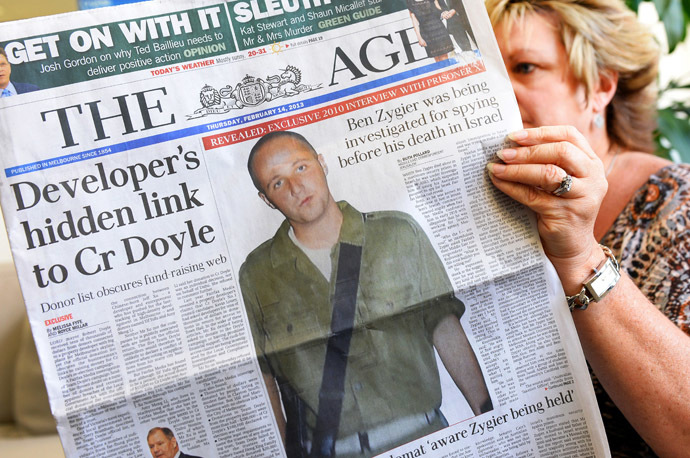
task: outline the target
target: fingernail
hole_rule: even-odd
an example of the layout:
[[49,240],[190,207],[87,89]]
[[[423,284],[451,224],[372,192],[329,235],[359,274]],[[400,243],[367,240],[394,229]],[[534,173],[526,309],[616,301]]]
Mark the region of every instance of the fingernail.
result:
[[508,136],[511,140],[517,141],[522,140],[528,137],[528,134],[526,130],[521,130],[510,133]]
[[496,163],[488,163],[487,166],[489,173],[494,174],[500,174],[504,171],[506,166],[502,164]]
[[510,149],[506,149],[500,150],[497,154],[497,156],[501,159],[505,161],[507,160],[511,160],[515,158],[518,152],[514,149],[512,149],[508,148]]

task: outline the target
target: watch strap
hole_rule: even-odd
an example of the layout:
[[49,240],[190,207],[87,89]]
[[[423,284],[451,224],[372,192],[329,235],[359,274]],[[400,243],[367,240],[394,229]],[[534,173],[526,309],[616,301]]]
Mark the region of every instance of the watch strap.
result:
[[600,245],[606,256],[606,258],[598,267],[593,269],[593,274],[584,281],[582,288],[578,294],[571,296],[566,296],[569,308],[571,312],[575,309],[581,310],[585,310],[591,302],[597,302],[604,298],[617,283],[620,278],[620,268],[619,264],[611,250],[604,245]]

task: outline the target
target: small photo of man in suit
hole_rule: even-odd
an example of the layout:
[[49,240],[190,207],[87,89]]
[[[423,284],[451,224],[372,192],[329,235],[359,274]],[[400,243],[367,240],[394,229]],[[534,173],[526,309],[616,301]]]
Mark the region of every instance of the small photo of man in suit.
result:
[[447,28],[450,34],[463,52],[473,51],[473,43],[476,47],[477,42],[475,37],[467,14],[462,0],[440,0],[441,7],[444,11],[442,18],[447,20]]
[[153,427],[148,433],[147,440],[150,451],[153,458],[199,458],[201,457],[189,455],[180,451],[178,443],[171,429],[166,427]]
[[0,46],[0,97],[8,97],[20,94],[39,90],[39,87],[35,85],[26,83],[13,82],[10,80],[11,72],[11,66],[8,60],[7,55],[4,49]]

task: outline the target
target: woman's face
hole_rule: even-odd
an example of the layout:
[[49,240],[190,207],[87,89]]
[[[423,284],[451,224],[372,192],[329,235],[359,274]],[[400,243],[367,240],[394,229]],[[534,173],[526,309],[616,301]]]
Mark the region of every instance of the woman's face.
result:
[[589,137],[593,115],[592,104],[586,101],[584,86],[575,79],[568,62],[565,48],[561,41],[554,19],[547,15],[529,13],[524,17],[524,21],[515,22],[507,35],[507,27],[502,23],[497,26],[495,33],[518,103],[523,123],[526,128],[547,125],[572,125]]

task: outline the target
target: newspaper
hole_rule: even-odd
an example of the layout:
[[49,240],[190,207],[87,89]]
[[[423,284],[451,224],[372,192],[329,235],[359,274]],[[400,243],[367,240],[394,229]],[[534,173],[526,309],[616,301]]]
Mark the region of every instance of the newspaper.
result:
[[0,25],[0,44],[6,51],[18,95],[0,99],[0,188],[4,218],[60,437],[68,457],[175,455],[209,457],[310,456],[461,457],[498,456],[609,456],[608,448],[584,360],[561,288],[540,246],[533,215],[492,187],[485,170],[509,132],[521,128],[516,104],[482,1],[260,0],[227,2],[192,0],[143,3]]

